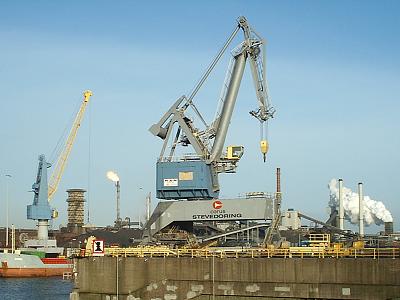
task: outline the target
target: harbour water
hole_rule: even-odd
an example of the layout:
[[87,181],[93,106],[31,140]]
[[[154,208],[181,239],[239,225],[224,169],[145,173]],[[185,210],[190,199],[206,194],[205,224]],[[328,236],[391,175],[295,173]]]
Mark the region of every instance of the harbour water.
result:
[[23,300],[27,299],[32,300],[68,300],[73,287],[73,282],[69,280],[64,280],[61,278],[0,278],[0,300]]

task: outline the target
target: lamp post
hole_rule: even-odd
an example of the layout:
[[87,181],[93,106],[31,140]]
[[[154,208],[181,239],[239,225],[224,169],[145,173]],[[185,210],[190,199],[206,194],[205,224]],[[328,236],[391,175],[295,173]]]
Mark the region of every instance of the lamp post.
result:
[[12,176],[8,174],[7,174],[4,176],[10,178],[6,180],[6,247],[10,246],[9,245],[9,180]]

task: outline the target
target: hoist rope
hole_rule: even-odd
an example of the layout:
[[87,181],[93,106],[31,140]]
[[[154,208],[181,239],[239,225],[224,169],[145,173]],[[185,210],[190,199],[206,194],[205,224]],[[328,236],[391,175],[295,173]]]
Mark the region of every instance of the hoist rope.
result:
[[72,113],[69,119],[58,140],[56,145],[51,153],[51,154],[48,160],[53,166],[59,157],[65,145],[67,137],[72,126],[70,125],[72,124],[79,109],[80,108],[81,100],[79,100],[76,105],[75,109]]
[[91,177],[91,136],[92,132],[91,125],[92,121],[91,114],[91,107],[89,104],[88,111],[88,132],[89,130],[88,139],[88,164],[87,177],[88,175],[87,181],[88,179],[87,186],[87,192],[86,196],[87,200],[86,199],[87,205],[87,223],[90,224],[90,203]]

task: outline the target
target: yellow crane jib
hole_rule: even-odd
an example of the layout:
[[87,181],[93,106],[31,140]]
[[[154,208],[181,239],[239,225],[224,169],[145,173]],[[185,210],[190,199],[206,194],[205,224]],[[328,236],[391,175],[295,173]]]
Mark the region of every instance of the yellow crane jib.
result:
[[90,90],[86,90],[83,94],[83,100],[78,112],[73,123],[71,130],[66,141],[65,146],[58,159],[53,170],[48,186],[48,196],[49,202],[55,193],[57,189],[63,173],[66,165],[67,160],[69,156],[79,128],[85,112],[87,105],[89,102],[90,98],[93,94]]

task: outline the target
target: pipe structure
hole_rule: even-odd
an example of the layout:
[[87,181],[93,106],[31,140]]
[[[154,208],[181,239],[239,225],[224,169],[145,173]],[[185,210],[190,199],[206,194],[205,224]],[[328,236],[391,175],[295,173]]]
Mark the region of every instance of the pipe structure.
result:
[[358,183],[359,204],[359,236],[362,237],[364,236],[364,214],[363,191],[363,185],[362,183]]
[[343,180],[341,179],[338,180],[339,186],[339,228],[342,230],[344,230],[344,215],[343,198]]

